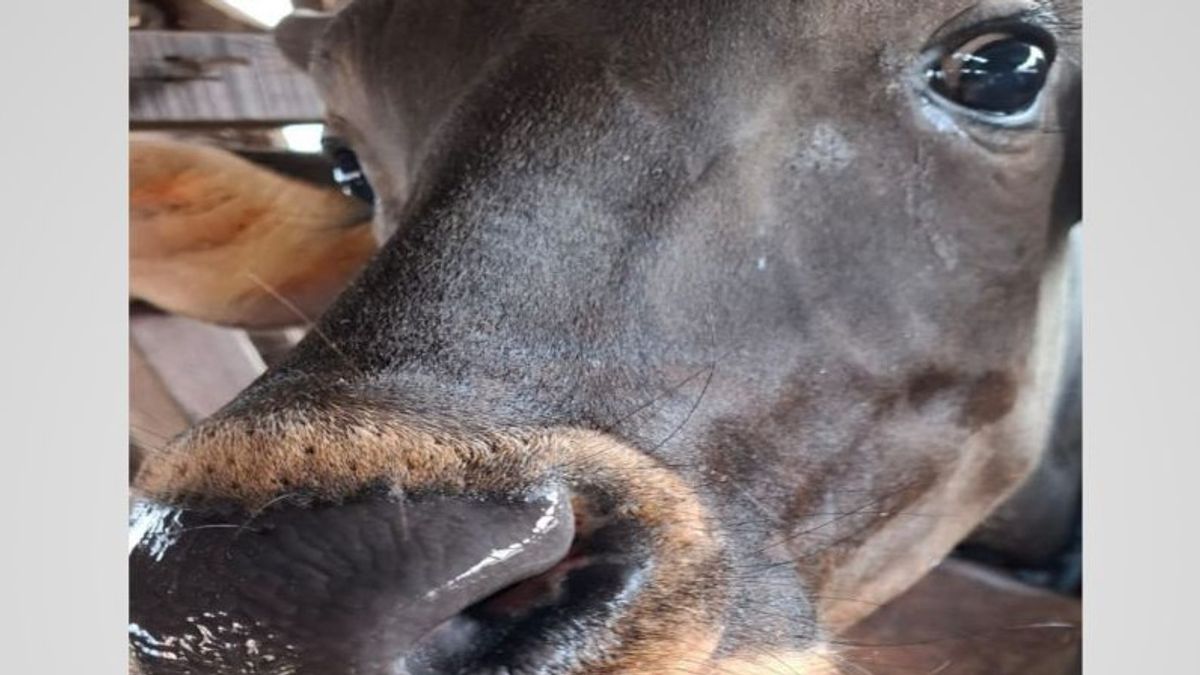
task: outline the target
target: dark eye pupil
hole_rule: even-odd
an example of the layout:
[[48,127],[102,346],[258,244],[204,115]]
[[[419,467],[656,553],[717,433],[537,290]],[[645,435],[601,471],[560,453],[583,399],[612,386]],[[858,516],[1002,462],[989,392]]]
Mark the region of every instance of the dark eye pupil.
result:
[[1045,50],[1027,40],[1015,37],[1001,37],[981,43],[977,40],[965,44],[930,71],[929,76],[933,89],[943,96],[966,107],[993,114],[1012,114],[1027,108],[1035,101],[1045,82],[1050,63]]
[[363,171],[354,152],[343,146],[337,145],[327,141],[326,145],[327,151],[333,162],[334,166],[332,172],[334,180],[340,187],[343,193],[349,196],[355,197],[368,203],[373,203],[375,197],[374,192]]

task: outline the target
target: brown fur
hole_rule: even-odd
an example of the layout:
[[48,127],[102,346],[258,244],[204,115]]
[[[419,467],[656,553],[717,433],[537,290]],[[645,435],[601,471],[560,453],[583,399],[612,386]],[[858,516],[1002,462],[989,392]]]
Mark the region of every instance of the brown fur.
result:
[[[217,323],[260,327],[298,324],[320,313],[376,250],[364,206],[332,189],[321,189],[267,171],[220,149],[175,141],[155,135],[133,134],[130,146],[130,295],[170,311]],[[296,307],[280,303],[276,293]]]

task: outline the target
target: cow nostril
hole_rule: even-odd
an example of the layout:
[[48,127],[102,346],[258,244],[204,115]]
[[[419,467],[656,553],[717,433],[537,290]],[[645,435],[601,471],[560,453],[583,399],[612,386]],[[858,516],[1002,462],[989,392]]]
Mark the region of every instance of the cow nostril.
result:
[[568,554],[544,572],[525,578],[470,606],[443,623],[416,644],[397,672],[406,675],[441,675],[456,673],[565,672],[579,659],[578,649],[584,649],[637,592],[643,582],[648,560],[644,531],[633,522],[601,513],[585,500],[576,499],[572,508],[575,518],[574,537]]
[[253,515],[220,509],[188,510],[146,503],[134,508],[131,555],[130,640],[147,675],[192,672],[269,672],[322,673],[394,673],[399,662],[430,634],[444,635],[455,617],[485,598],[554,569],[568,554],[574,529],[566,492],[553,488],[517,501],[438,496],[415,499],[370,498],[336,505],[278,506]]

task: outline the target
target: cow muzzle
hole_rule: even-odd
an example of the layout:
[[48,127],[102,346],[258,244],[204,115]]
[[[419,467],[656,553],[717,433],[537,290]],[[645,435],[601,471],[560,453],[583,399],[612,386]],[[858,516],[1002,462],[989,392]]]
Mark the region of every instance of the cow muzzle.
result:
[[[566,430],[463,440],[414,432],[412,426],[314,431],[313,426],[257,428],[226,421],[203,424],[142,469],[131,519],[130,586],[130,644],[142,675],[245,673],[340,675],[429,675],[507,672],[590,672],[590,661],[620,662],[625,651],[638,656],[619,672],[657,672],[658,665],[715,648],[721,595],[712,577],[721,567],[719,548],[700,503],[676,476],[640,453],[596,434]],[[340,448],[329,445],[336,431]]]
[[133,645],[152,665],[148,672],[181,673],[175,662],[185,661],[189,673],[200,667],[241,672],[275,672],[285,663],[298,672],[406,673],[405,660],[430,661],[465,657],[465,645],[502,631],[520,613],[490,610],[486,604],[467,617],[459,614],[506,587],[528,595],[531,606],[553,579],[532,580],[560,564],[566,566],[574,528],[566,493],[560,487],[514,501],[432,496],[422,499],[371,497],[341,504],[277,506],[249,514],[235,509],[186,510],[145,503],[135,508],[134,547],[131,554]]

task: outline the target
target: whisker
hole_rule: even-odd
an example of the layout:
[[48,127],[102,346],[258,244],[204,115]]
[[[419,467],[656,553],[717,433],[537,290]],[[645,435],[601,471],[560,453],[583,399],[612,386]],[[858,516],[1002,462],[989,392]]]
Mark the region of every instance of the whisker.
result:
[[260,516],[268,509],[274,505],[295,497],[303,497],[302,493],[294,491],[282,494],[268,501],[252,512],[246,520],[241,524],[239,532],[235,533],[233,538],[235,541],[240,534],[242,530],[250,531],[249,524],[256,518]]
[[357,366],[311,318],[298,307],[252,272],[246,270],[245,274],[256,284],[304,322],[306,329],[314,333],[348,365],[361,376],[365,375]]

